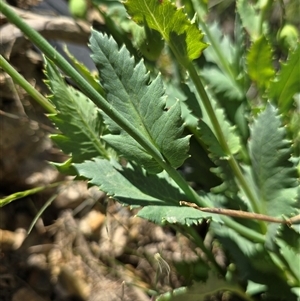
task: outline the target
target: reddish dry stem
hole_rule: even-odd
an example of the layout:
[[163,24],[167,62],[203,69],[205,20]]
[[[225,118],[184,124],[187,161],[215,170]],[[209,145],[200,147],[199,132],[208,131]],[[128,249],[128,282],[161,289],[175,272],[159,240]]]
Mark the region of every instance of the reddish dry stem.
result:
[[200,207],[193,203],[188,202],[184,201],[180,201],[180,205],[184,205],[201,211],[215,214],[219,214],[233,217],[249,219],[253,219],[276,223],[281,223],[289,225],[289,226],[300,221],[300,214],[289,219],[281,219],[261,214],[236,210],[226,209],[220,208],[216,208]]

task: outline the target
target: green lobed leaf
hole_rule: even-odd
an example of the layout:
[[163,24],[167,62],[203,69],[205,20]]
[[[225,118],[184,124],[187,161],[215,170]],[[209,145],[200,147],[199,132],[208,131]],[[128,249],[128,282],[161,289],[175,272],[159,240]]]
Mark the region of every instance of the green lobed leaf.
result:
[[239,81],[241,81],[242,90],[244,91],[246,87],[245,86],[245,82],[247,81],[245,78],[245,49],[247,49],[247,43],[248,43],[245,30],[244,30],[242,25],[242,21],[238,13],[236,13],[235,18],[233,42],[232,43],[234,48],[234,52],[233,54],[234,56],[232,65],[236,69],[236,73],[239,77]]
[[103,122],[100,112],[96,105],[80,92],[69,86],[65,83],[61,75],[52,62],[47,61],[46,68],[46,72],[50,89],[53,94],[50,100],[56,106],[57,114],[48,115],[49,118],[61,132],[60,134],[51,135],[51,139],[60,147],[65,154],[70,154],[72,157],[72,162],[76,163],[99,156],[106,158],[116,157],[115,152],[107,147],[100,137],[105,128]]
[[[280,266],[279,268],[271,255],[263,244],[254,243],[251,241],[241,236],[235,231],[218,224],[219,223],[211,223],[210,227],[215,233],[217,238],[222,244],[225,250],[228,252],[230,261],[236,265],[236,273],[239,280],[245,281],[249,281],[249,280],[258,284],[265,285],[265,293],[269,300],[279,300],[283,299],[287,300],[296,301],[297,299],[295,295],[291,292],[291,288],[284,277]],[[275,282],[278,285],[274,285]]]
[[269,104],[268,104],[265,109],[258,117],[255,121],[251,129],[251,137],[248,145],[250,157],[252,165],[252,173],[257,195],[259,199],[258,209],[260,207],[260,213],[280,218],[283,214],[288,216],[292,214],[294,210],[292,206],[296,205],[297,191],[299,184],[297,177],[297,171],[290,159],[291,155],[291,147],[289,142],[286,138],[286,130],[281,124],[280,116],[277,115],[279,111]]
[[200,135],[201,139],[207,147],[207,148],[210,153],[210,157],[213,158],[224,158],[227,156],[226,155],[221,147],[221,146],[216,137],[211,129],[203,120],[199,120],[199,126],[198,131]]
[[[180,206],[179,201],[185,200],[185,196],[178,188],[172,179],[164,172],[157,175],[147,174],[143,169],[136,165],[132,164],[127,167],[123,167],[117,163],[102,159],[96,159],[93,161],[88,161],[79,164],[75,164],[75,168],[80,176],[89,179],[89,183],[97,186],[103,191],[116,200],[125,205],[138,206],[146,206],[139,211],[138,216],[159,224],[170,223],[175,223],[189,226],[193,224],[197,224],[204,219],[209,219],[221,222],[220,217],[216,215],[205,213],[186,206]],[[209,203],[210,199],[205,195],[201,196]]]
[[60,173],[69,175],[76,176],[77,174],[75,169],[73,165],[72,158],[70,158],[65,161],[61,163],[54,162],[50,162],[50,164],[56,168]]
[[[212,126],[208,117],[204,113],[203,119],[199,120],[198,133],[199,137],[206,146],[208,151],[208,154],[211,160],[216,166],[211,168],[210,171],[219,177],[222,181],[221,185],[218,185],[211,190],[216,193],[224,193],[231,198],[237,194],[238,189],[235,178],[230,167],[228,163],[228,158],[223,150],[212,129]],[[232,153],[237,153],[241,147],[239,135],[238,137],[235,133],[235,128],[230,126],[229,122],[225,118],[224,110],[220,108],[216,108],[215,111],[218,119],[221,125],[229,146],[231,149]]]
[[224,96],[228,97],[228,99],[233,100],[242,100],[244,97],[244,95],[240,89],[237,85],[236,82],[234,82],[217,68],[213,67],[208,67],[210,68],[204,68],[202,73],[201,74],[201,75],[205,80],[208,85],[208,87],[214,91],[216,93],[224,93]]
[[183,90],[189,88],[183,83],[182,82],[179,86],[173,82],[175,81],[171,81],[169,82],[164,82],[164,86],[166,87],[166,92],[168,96],[167,100],[166,101],[167,107],[171,107],[172,106],[179,100],[181,107],[181,118],[182,118],[184,122],[186,127],[190,127],[195,128],[197,127],[198,119],[193,113],[190,107],[189,108],[190,101],[193,96],[195,97],[195,95],[191,93],[187,95],[186,94],[186,90]]
[[[294,224],[291,226],[283,224],[269,224],[268,227],[268,233],[267,233],[265,246],[274,253],[281,258],[282,261],[291,273],[289,282],[291,286],[300,286],[300,272],[299,265],[294,262],[300,263],[300,255],[299,251],[300,243],[300,237],[299,232],[296,231],[300,229],[300,224]],[[299,214],[299,210],[297,213]]]
[[223,191],[229,192],[228,188],[232,188],[230,184],[232,182],[233,176],[230,171],[227,178],[227,172],[223,172],[229,169],[225,166],[228,165],[225,154],[220,145],[216,137],[208,125],[200,118],[198,126],[199,125],[198,132],[197,130],[196,134],[206,147],[210,160],[215,164],[215,167],[211,167],[209,171],[205,171],[213,173],[219,177],[223,181],[211,190],[216,193],[225,192]]
[[172,206],[179,206],[179,201],[184,199],[184,194],[178,189],[176,184],[169,177],[165,172],[158,175],[147,174],[142,168],[134,164],[124,167],[116,163],[103,159],[96,158],[94,161],[87,161],[74,165],[79,175],[89,179],[89,183],[97,186],[103,191],[121,203],[128,205],[136,205],[140,206],[155,205],[163,206],[167,205]]
[[[300,113],[299,109],[294,109],[296,110],[291,111],[289,123],[287,124],[288,128],[292,134],[292,138],[295,152],[293,152],[299,156],[300,156]],[[296,107],[300,108],[300,92],[295,98],[296,106]],[[298,172],[300,176],[300,159],[298,156],[298,159],[296,159],[295,163],[298,167]]]
[[[217,92],[225,92],[230,100],[242,100],[245,96],[244,87],[242,83],[243,79],[243,68],[242,64],[243,60],[244,46],[240,36],[235,36],[235,43],[233,43],[229,35],[223,33],[221,28],[216,21],[209,25],[206,21],[207,17],[200,17],[201,13],[201,9],[198,4],[199,0],[192,0],[194,6],[198,15],[197,19],[200,27],[204,32],[206,34],[205,39],[211,46],[208,51],[203,52],[207,61],[216,64],[210,72],[216,74],[207,74],[207,70],[203,70],[201,74],[212,87],[216,89]],[[210,69],[211,68],[207,68],[209,73]]]
[[[160,75],[150,82],[150,76],[145,67],[142,60],[135,66],[134,58],[130,57],[128,50],[124,47],[119,50],[115,40],[93,30],[90,42],[93,53],[93,59],[99,69],[101,81],[106,93],[107,101],[116,109],[153,145],[174,168],[180,167],[188,156],[187,152],[189,148],[189,136],[182,138],[184,126],[181,117],[180,103],[178,101],[171,107],[166,109],[166,103],[163,84]],[[106,123],[111,133],[102,137],[129,160],[138,162],[150,172],[155,173],[162,171],[161,167],[146,150],[142,148],[139,144],[114,122],[110,119],[106,118]]]
[[[204,55],[207,61],[210,62],[214,63],[221,69],[222,69],[224,62],[221,61],[221,57],[217,54],[217,50],[220,49],[222,50],[222,55],[226,58],[227,62],[229,65],[233,65],[235,60],[236,50],[237,46],[233,44],[230,40],[229,36],[222,33],[222,29],[221,28],[217,22],[213,22],[212,24],[206,24],[207,26],[207,30],[209,31],[209,35],[210,37],[209,42],[213,44],[215,46],[209,48],[209,51],[204,51]],[[226,73],[226,70],[221,70],[225,73]],[[213,39],[213,41],[210,40]]]
[[270,83],[270,80],[274,77],[275,72],[272,61],[272,49],[265,36],[261,36],[261,37],[254,41],[249,50],[247,57],[248,73],[250,77],[257,85],[259,87],[264,89],[268,87]]
[[[299,266],[300,260],[299,245],[300,238],[298,235],[298,248],[299,249],[295,250],[286,244],[284,237],[283,239],[277,239],[276,242],[279,247],[280,252],[285,259],[287,264],[289,268],[293,273],[298,281],[297,285],[299,286],[300,284],[300,271]],[[296,261],[299,264],[295,264]]]
[[248,281],[246,292],[249,295],[253,295],[260,294],[265,292],[267,288],[266,285],[259,284],[251,281]]
[[269,92],[269,98],[273,100],[277,103],[281,113],[286,113],[292,108],[294,101],[293,97],[296,93],[300,93],[300,46],[298,42],[298,47],[292,52],[290,54],[286,63],[282,64],[280,72],[277,75],[274,81],[270,83]]
[[190,22],[182,9],[178,9],[171,1],[167,0],[127,0],[124,4],[128,13],[133,19],[133,20],[139,24],[144,24],[145,19],[150,28],[158,31],[163,36],[164,40],[168,43],[178,60],[185,66],[188,62],[200,57],[201,53],[208,46],[202,41],[203,37],[203,33],[198,29],[196,25]]
[[[300,224],[293,224],[292,226],[284,225],[286,224],[282,224],[277,228],[275,240],[276,243],[278,237],[280,240],[284,240],[285,243],[287,247],[291,248],[294,252],[299,253],[300,247]],[[300,276],[299,279],[300,281]]]

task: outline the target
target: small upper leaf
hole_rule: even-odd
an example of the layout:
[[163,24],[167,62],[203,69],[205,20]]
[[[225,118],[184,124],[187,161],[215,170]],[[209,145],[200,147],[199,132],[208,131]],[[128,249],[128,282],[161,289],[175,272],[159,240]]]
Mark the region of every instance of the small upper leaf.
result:
[[[189,146],[189,136],[181,138],[184,127],[181,117],[181,111],[179,101],[167,110],[165,109],[166,103],[162,81],[160,75],[150,83],[150,76],[141,60],[135,67],[134,57],[130,57],[128,50],[124,47],[119,50],[117,44],[113,39],[99,33],[93,31],[90,42],[93,53],[92,57],[99,69],[101,81],[106,93],[107,101],[135,127],[136,131],[143,135],[164,158],[169,163],[175,168],[180,167],[188,156],[187,153]],[[113,121],[107,118],[106,122],[110,131],[112,134],[104,136],[104,139],[128,159],[138,162],[150,172],[155,173],[161,172],[162,168],[146,150]]]
[[286,63],[282,65],[281,71],[279,73],[276,78],[271,84],[269,90],[269,98],[275,101],[278,105],[280,112],[285,113],[289,111],[293,104],[293,98],[296,93],[300,93],[300,46],[298,42],[298,47],[291,53]]
[[224,96],[228,97],[228,99],[233,100],[242,100],[244,96],[239,86],[229,77],[225,75],[222,71],[217,68],[213,67],[209,67],[207,68],[203,68],[202,76],[203,76],[206,81],[208,85],[214,92],[219,93],[224,93]]
[[267,88],[269,85],[271,80],[275,73],[274,68],[272,64],[272,50],[267,40],[263,35],[259,39],[255,40],[250,49],[247,58],[248,68],[248,72],[251,79],[261,88]]
[[[222,31],[222,29],[217,22],[213,22],[212,24],[206,24],[207,27],[209,32],[209,42],[212,44],[217,45],[214,47],[210,47],[209,50],[204,52],[204,55],[207,61],[214,63],[221,69],[224,63],[220,60],[220,56],[218,55],[216,51],[221,49],[223,55],[226,59],[229,65],[233,65],[235,60],[236,52],[237,45],[234,45],[230,39],[229,35],[225,35]],[[227,71],[225,70],[221,70],[225,73]],[[205,37],[208,39],[208,36]]]
[[191,23],[187,18],[182,9],[177,9],[175,5],[168,0],[127,0],[124,4],[129,15],[132,16],[133,20],[139,24],[143,24],[145,19],[149,27],[159,32],[170,46],[178,59],[184,64],[199,57],[203,50],[208,46],[202,41],[203,37],[203,33],[198,29],[196,25]]

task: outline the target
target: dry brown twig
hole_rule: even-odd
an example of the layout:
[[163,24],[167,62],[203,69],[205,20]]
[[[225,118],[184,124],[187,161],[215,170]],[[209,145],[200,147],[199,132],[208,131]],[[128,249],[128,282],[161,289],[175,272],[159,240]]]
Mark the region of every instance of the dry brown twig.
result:
[[286,224],[289,226],[300,222],[300,214],[288,219],[282,219],[273,217],[266,215],[251,212],[247,212],[239,210],[226,209],[220,208],[216,208],[200,207],[193,203],[188,202],[184,201],[180,201],[180,205],[182,205],[190,207],[200,211],[209,213],[218,214],[234,217],[248,219],[253,219],[260,220],[273,223],[277,223]]

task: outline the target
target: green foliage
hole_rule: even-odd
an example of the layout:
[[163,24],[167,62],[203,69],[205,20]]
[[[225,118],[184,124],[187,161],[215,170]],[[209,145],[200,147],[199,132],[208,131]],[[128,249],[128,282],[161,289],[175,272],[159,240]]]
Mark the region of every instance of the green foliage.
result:
[[300,93],[300,70],[299,66],[300,62],[300,46],[298,41],[297,48],[289,54],[289,58],[288,58],[287,62],[282,64],[281,69],[277,75],[274,81],[270,83],[269,93],[269,97],[277,104],[279,108],[282,113],[287,113],[293,107],[294,101],[294,97],[296,93]]
[[115,157],[115,153],[110,149],[106,147],[105,143],[100,138],[105,129],[100,112],[93,102],[92,102],[80,92],[69,86],[65,83],[60,73],[52,63],[49,60],[46,65],[46,72],[49,79],[48,84],[50,89],[53,94],[50,100],[56,106],[57,114],[48,115],[50,120],[52,121],[61,132],[61,134],[56,134],[51,136],[52,140],[67,154],[72,154],[72,162],[76,163],[96,157],[103,157],[107,159]]
[[128,12],[136,23],[142,24],[146,21],[149,27],[159,32],[171,48],[178,60],[185,66],[191,60],[198,58],[207,46],[204,42],[202,42],[203,35],[199,29],[187,19],[182,9],[178,9],[169,1],[164,1],[152,0],[148,1],[142,0],[137,1],[135,0],[128,0],[124,4]]
[[[235,127],[231,126],[226,117],[223,109],[217,106],[217,104],[212,99],[212,105],[215,112],[216,117],[219,123],[222,128],[223,134],[227,142],[230,153],[234,154],[238,153],[241,147],[240,140],[239,136],[235,133]],[[214,148],[212,152],[216,151],[216,156],[223,158],[229,154],[222,149],[219,140],[219,151],[215,148],[218,148],[216,141],[212,141],[217,136],[213,126],[213,122],[206,113],[203,113],[201,125],[200,128],[200,132],[202,132],[202,136],[203,142],[209,146]],[[204,127],[204,123],[208,124],[206,125],[215,133],[211,133],[211,135],[208,134],[209,129]],[[201,105],[203,112],[205,112],[203,106]],[[220,154],[222,150],[223,154]]]
[[[164,88],[160,76],[149,83],[150,77],[142,61],[135,66],[134,60],[130,55],[129,51],[124,47],[119,50],[117,44],[113,39],[93,31],[91,39],[91,49],[94,51],[93,58],[100,72],[101,81],[106,93],[107,101],[121,113],[143,136],[147,138],[172,166],[176,168],[182,165],[187,156],[189,137],[181,138],[183,130],[183,125],[180,116],[180,105],[178,102],[166,110],[166,104],[164,94]],[[127,158],[138,162],[149,171],[155,173],[162,171],[161,167],[147,151],[141,148],[136,141],[129,136],[126,132],[110,119],[105,119],[111,134],[105,136],[102,138],[111,145]]]
[[65,49],[65,51],[72,63],[75,68],[85,79],[90,85],[102,95],[104,95],[105,94],[103,89],[99,83],[99,80],[97,75],[92,73],[91,72],[86,66],[78,61],[68,50],[69,49]]
[[[168,293],[159,292],[158,300],[201,300],[215,293],[229,292],[239,300],[296,300],[300,295],[300,276],[295,264],[299,257],[300,230],[299,219],[290,224],[284,220],[299,214],[300,195],[299,132],[299,66],[300,46],[288,49],[287,59],[278,65],[279,70],[275,70],[273,53],[278,53],[272,28],[268,26],[268,15],[273,1],[258,1],[254,7],[249,1],[238,0],[236,4],[234,39],[223,33],[217,23],[206,22],[209,13],[205,1],[183,1],[190,16],[198,14],[191,23],[183,8],[178,9],[170,0],[129,0],[123,4],[114,2],[103,15],[107,23],[107,31],[111,36],[93,31],[90,41],[94,61],[98,68],[100,84],[90,77],[82,66],[76,65],[77,69],[85,78],[80,78],[51,54],[55,50],[44,46],[47,57],[46,71],[52,95],[50,99],[57,112],[48,116],[60,132],[51,138],[71,158],[57,167],[64,172],[76,174],[78,179],[86,179],[120,203],[136,208],[141,207],[137,215],[161,225],[168,224],[187,235],[206,256],[204,272],[201,279],[206,283],[199,283],[196,274],[189,281],[190,287],[182,287]],[[211,246],[207,248],[193,227],[204,220],[209,220],[210,235],[227,257],[223,266],[216,262]],[[83,92],[78,91],[66,84],[57,67],[69,75]],[[38,45],[40,40],[31,35],[31,29],[22,24],[21,29]],[[143,48],[158,43],[147,55]],[[199,57],[208,44],[203,42],[204,32],[210,47]],[[140,60],[139,52],[154,62]],[[5,13],[4,4],[0,4],[1,11]],[[132,19],[127,20],[125,8]],[[265,219],[277,218],[274,223]],[[169,52],[163,51],[164,42]],[[263,218],[258,221],[255,214]]]
[[252,45],[250,49],[247,57],[248,67],[249,68],[248,72],[251,79],[261,88],[266,88],[269,84],[275,73],[272,62],[272,50],[267,40],[264,36],[259,37]]
[[[277,253],[272,253],[267,250],[263,244],[255,244],[251,241],[239,235],[234,231],[230,229],[224,231],[223,227],[213,223],[213,229],[222,245],[225,247],[229,257],[235,262],[236,268],[240,270],[240,277],[248,283],[249,280],[257,284],[265,284],[266,298],[268,300],[280,300],[282,299],[292,301],[292,300],[296,301],[297,299],[295,295],[291,292],[291,288],[286,281],[284,284],[280,279],[283,274],[280,272],[281,268],[276,260],[279,258],[273,255]],[[293,258],[297,261],[297,255]],[[274,285],[274,283],[280,283],[280,285]],[[281,250],[277,252],[283,252]],[[285,256],[290,254],[284,254]]]
[[255,121],[251,129],[251,134],[249,144],[249,150],[252,166],[252,171],[256,189],[256,193],[258,197],[258,205],[260,208],[260,212],[274,217],[278,216],[291,214],[293,210],[292,207],[295,203],[299,184],[297,180],[297,171],[290,160],[291,154],[291,147],[289,142],[286,138],[286,132],[284,128],[281,124],[280,117],[276,116],[277,110],[271,105],[267,105],[265,111],[261,113]]
[[213,24],[201,24],[205,30],[208,42],[215,47],[210,48],[210,51],[205,51],[204,55],[207,61],[213,63],[215,66],[204,67],[201,74],[206,81],[216,93],[223,93],[229,100],[240,101],[244,98],[244,94],[241,85],[237,80],[239,73],[240,63],[241,57],[238,56],[238,48],[243,45],[234,45],[227,35],[223,35],[221,29],[215,21]]
[[226,97],[229,99],[234,100],[241,100],[243,96],[239,88],[236,84],[235,82],[234,82],[221,71],[218,68],[214,67],[208,67],[210,68],[205,68],[204,67],[202,76],[210,85],[210,87],[212,87],[216,93],[222,93]]
[[143,55],[146,58],[151,61],[155,61],[160,55],[164,47],[164,42],[159,32],[148,27],[147,22],[145,22],[145,26],[143,27],[136,25],[137,30],[135,36],[136,46]]
[[74,164],[80,175],[90,179],[90,183],[98,186],[109,195],[123,204],[128,205],[177,205],[184,196],[172,181],[166,174],[154,175],[149,175],[142,168],[135,164],[130,165],[132,166],[123,167],[116,162],[112,162],[102,159],[96,159],[93,161],[86,161],[80,164]]

